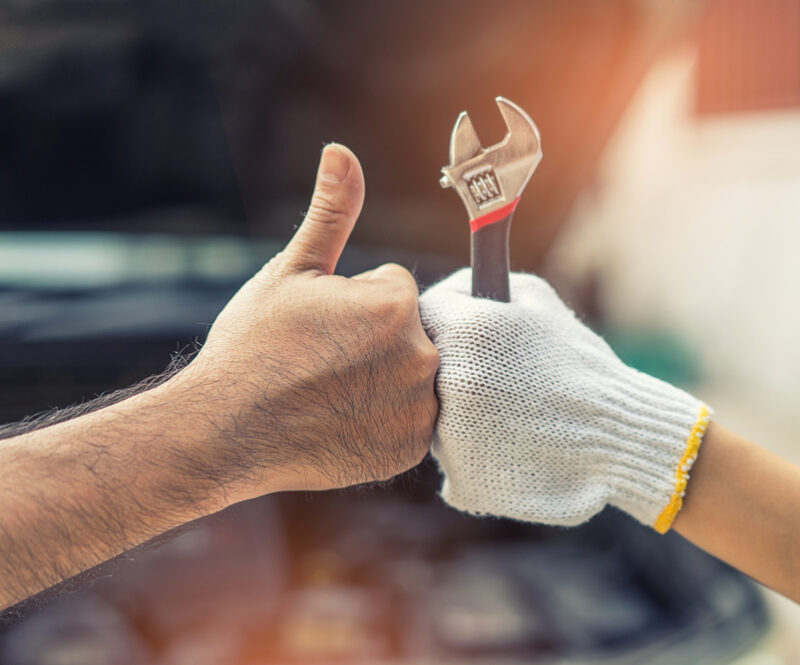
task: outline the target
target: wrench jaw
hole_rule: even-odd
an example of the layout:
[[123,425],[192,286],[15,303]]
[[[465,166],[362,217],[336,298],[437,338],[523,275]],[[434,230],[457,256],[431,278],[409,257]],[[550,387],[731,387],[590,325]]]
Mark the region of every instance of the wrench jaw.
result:
[[513,213],[522,192],[542,157],[540,137],[537,127],[522,109],[503,97],[497,97],[495,101],[507,127],[507,134],[498,144],[483,149],[467,112],[460,113],[452,132],[449,152],[450,164],[442,168],[441,187],[453,187],[458,193],[468,211],[470,223],[472,279],[472,295],[502,302],[510,302],[509,257],[509,234]]
[[451,136],[449,154],[451,165],[460,164],[467,161],[478,154],[482,149],[479,139],[469,116],[466,111],[462,111],[459,115],[452,131]]
[[502,141],[488,148],[483,149],[467,112],[460,113],[451,134],[449,155],[451,164],[442,168],[441,186],[455,188],[468,211],[470,220],[474,220],[510,204],[518,199],[542,157],[540,137],[537,127],[526,113],[517,105],[502,97],[496,97],[496,102],[507,127],[507,132]]

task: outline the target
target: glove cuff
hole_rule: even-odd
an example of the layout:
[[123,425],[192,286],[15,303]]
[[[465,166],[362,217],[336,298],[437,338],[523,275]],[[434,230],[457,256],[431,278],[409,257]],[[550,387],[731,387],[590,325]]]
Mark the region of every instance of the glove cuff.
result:
[[711,414],[711,410],[705,404],[701,404],[696,421],[687,438],[684,452],[675,469],[675,482],[673,492],[668,503],[663,509],[652,526],[659,533],[663,534],[670,530],[675,519],[683,504],[683,499],[689,479],[689,472],[697,457]]
[[606,464],[601,466],[610,490],[609,502],[662,534],[668,531],[682,506],[691,468],[696,458],[712,412],[710,408],[687,393],[659,380],[634,370],[630,370],[634,378],[624,386],[611,379],[612,388],[606,396],[612,406],[611,411],[614,415],[602,425],[611,442],[611,451]]

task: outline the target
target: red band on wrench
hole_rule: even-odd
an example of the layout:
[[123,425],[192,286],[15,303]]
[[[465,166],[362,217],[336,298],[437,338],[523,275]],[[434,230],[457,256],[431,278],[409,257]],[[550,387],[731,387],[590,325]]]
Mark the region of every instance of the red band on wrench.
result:
[[512,214],[519,203],[520,197],[518,197],[509,203],[493,211],[469,221],[471,232],[474,232],[483,227],[502,220]]

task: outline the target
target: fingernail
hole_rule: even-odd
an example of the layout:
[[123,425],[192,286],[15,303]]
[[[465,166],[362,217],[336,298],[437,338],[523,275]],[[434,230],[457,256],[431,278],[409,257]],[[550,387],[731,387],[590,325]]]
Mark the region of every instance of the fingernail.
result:
[[320,171],[320,177],[326,181],[334,184],[342,182],[346,177],[350,168],[350,157],[335,144],[330,144],[323,150]]

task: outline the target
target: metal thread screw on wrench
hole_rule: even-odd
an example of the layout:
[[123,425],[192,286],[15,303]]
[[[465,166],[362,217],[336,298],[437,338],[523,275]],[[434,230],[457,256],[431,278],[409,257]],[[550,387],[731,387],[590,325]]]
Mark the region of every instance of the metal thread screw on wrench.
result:
[[471,239],[472,295],[509,303],[509,234],[512,216],[525,186],[542,158],[540,136],[537,128],[531,119],[519,106],[500,96],[495,99],[508,131],[503,140],[488,148],[482,148],[469,116],[464,111],[459,115],[451,135],[449,156],[450,164],[442,168],[441,187],[454,187],[466,206],[470,220]]

